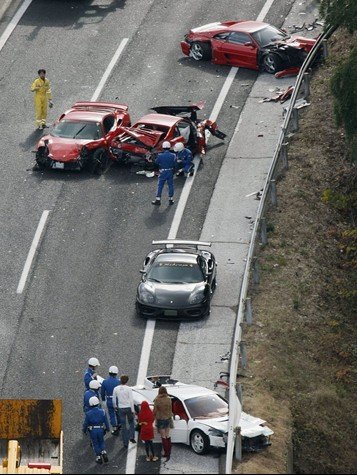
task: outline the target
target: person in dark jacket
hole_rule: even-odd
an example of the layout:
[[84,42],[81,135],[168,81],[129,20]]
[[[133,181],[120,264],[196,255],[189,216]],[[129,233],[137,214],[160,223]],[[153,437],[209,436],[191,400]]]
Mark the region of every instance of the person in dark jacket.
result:
[[176,175],[179,176],[183,176],[185,173],[185,176],[193,176],[194,172],[193,155],[189,148],[185,148],[183,142],[179,142],[174,145],[174,151],[177,157],[177,165],[178,171]]
[[102,383],[101,390],[101,396],[103,401],[106,401],[111,427],[112,425],[112,430],[111,434],[117,436],[119,433],[119,424],[117,419],[117,415],[113,405],[113,394],[114,388],[120,385],[120,381],[117,376],[119,371],[116,366],[111,366],[109,369],[109,377],[105,379]]
[[170,142],[166,141],[162,144],[163,152],[159,153],[157,157],[155,162],[159,169],[159,173],[158,185],[157,189],[156,198],[152,203],[154,205],[161,205],[161,196],[164,185],[167,181],[168,186],[169,202],[170,206],[174,204],[173,196],[174,194],[174,185],[173,181],[174,173],[176,165],[176,155],[170,151],[171,146]]
[[170,427],[171,429],[173,415],[172,410],[172,402],[170,397],[168,394],[165,386],[161,386],[159,389],[158,394],[154,401],[154,414],[157,428],[161,436],[164,452],[164,456],[167,462],[170,458],[171,454],[171,448]]
[[100,403],[98,398],[94,396],[89,401],[89,405],[93,408],[87,412],[83,425],[83,433],[85,434],[89,432],[92,444],[96,457],[96,463],[100,464],[108,462],[108,458],[105,445],[104,436],[107,431],[109,431],[109,425],[106,414],[104,410],[98,407]]
[[138,414],[138,423],[140,427],[140,439],[144,442],[145,446],[146,456],[147,454],[146,461],[157,461],[159,457],[155,456],[153,443],[154,435],[154,429],[153,425],[155,418],[153,413],[149,406],[148,401],[143,401],[140,410]]
[[96,396],[99,400],[99,395],[100,383],[96,380],[91,380],[89,384],[89,389],[85,391],[83,399],[83,409],[85,413],[89,410],[93,408],[89,405],[89,401],[91,397]]
[[96,374],[97,369],[100,365],[100,364],[97,358],[93,357],[88,360],[88,367],[84,374],[84,383],[86,390],[88,390],[90,381],[98,379],[97,378],[97,372]]

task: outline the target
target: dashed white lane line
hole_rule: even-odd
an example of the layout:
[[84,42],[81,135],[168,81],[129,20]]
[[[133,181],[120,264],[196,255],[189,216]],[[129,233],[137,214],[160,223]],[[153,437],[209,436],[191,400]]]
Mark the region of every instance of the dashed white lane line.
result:
[[50,211],[48,210],[43,211],[43,212],[40,220],[28,254],[22,273],[17,289],[17,294],[21,294],[25,287],[26,283],[32,264],[35,254],[43,233],[46,223]]
[[14,16],[10,21],[10,22],[3,33],[0,38],[0,51],[1,51],[14,30],[24,14],[32,2],[34,0],[25,0]]
[[123,51],[126,45],[129,40],[129,38],[124,38],[119,45],[115,53],[106,70],[91,99],[91,101],[96,101],[101,93],[111,73]]

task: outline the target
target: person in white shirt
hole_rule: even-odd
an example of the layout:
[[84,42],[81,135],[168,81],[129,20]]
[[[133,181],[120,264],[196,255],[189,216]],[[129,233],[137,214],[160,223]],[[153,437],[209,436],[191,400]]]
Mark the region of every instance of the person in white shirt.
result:
[[[129,379],[128,375],[122,375],[120,378],[121,384],[113,389],[113,406],[117,413],[121,427],[122,437],[123,443],[125,448],[128,448],[129,441],[136,444],[135,436],[134,419],[134,403],[132,389],[126,385]],[[129,431],[127,426],[127,422],[129,426]]]

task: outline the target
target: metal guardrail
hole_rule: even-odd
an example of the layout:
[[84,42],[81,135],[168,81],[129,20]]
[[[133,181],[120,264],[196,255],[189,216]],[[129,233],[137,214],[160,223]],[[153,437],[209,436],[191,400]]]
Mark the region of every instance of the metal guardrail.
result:
[[241,325],[244,319],[250,277],[259,228],[260,228],[264,211],[268,202],[268,197],[271,193],[271,202],[276,205],[276,191],[274,178],[279,160],[283,160],[283,165],[287,163],[286,151],[283,146],[292,121],[297,129],[297,109],[294,108],[303,82],[305,86],[305,92],[308,92],[308,80],[306,73],[322,49],[324,58],[327,56],[327,50],[326,41],[337,28],[331,27],[319,37],[316,43],[307,56],[300,70],[295,83],[295,86],[277,143],[272,162],[263,190],[258,208],[247,257],[245,269],[240,293],[240,297],[235,330],[232,346],[229,372],[230,376],[229,381],[229,405],[230,411],[225,473],[229,475],[232,471],[233,457],[235,449],[239,456],[241,453],[241,446],[239,421],[241,416],[242,406],[237,394],[237,383],[236,378],[239,363],[242,331]]

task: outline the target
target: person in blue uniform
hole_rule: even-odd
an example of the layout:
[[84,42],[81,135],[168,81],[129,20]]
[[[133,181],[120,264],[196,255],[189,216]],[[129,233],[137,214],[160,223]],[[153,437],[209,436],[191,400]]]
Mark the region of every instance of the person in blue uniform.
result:
[[85,419],[83,425],[83,433],[85,434],[89,433],[91,440],[92,446],[96,456],[96,463],[100,464],[108,462],[108,458],[105,445],[104,436],[107,431],[109,431],[109,425],[107,417],[104,409],[99,408],[100,400],[94,396],[89,399],[89,404],[91,408],[86,414]]
[[168,185],[169,203],[171,205],[175,204],[173,198],[174,192],[174,185],[173,181],[174,173],[176,165],[176,155],[170,151],[171,146],[170,142],[166,141],[162,144],[163,152],[159,153],[157,157],[155,162],[159,169],[159,173],[158,185],[157,189],[156,198],[152,203],[154,205],[161,205],[161,196],[163,188],[166,181]]
[[174,145],[174,152],[176,152],[177,160],[177,165],[178,171],[176,175],[181,176],[185,174],[185,176],[192,176],[194,172],[193,155],[189,148],[185,148],[183,142],[179,142]]
[[120,385],[120,381],[117,376],[119,371],[116,366],[111,366],[109,369],[109,377],[105,379],[102,383],[101,388],[101,397],[103,401],[106,401],[110,422],[112,429],[111,434],[115,436],[119,434],[119,425],[116,412],[113,406],[113,392],[114,388]]
[[88,367],[84,374],[84,383],[86,390],[88,390],[90,381],[95,380],[96,380],[97,376],[97,372],[96,374],[97,369],[100,365],[100,364],[97,358],[91,357],[88,361]]
[[85,391],[83,399],[83,409],[85,413],[92,408],[89,406],[89,401],[91,397],[95,396],[99,398],[99,390],[101,386],[99,382],[96,380],[92,380],[89,384],[89,389]]

